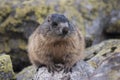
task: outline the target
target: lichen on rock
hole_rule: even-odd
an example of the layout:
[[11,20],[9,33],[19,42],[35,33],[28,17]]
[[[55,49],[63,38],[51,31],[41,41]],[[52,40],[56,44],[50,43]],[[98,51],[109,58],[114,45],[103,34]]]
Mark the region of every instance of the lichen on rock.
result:
[[10,80],[15,79],[15,75],[13,71],[12,63],[9,55],[1,54],[0,57],[0,80],[8,80],[12,79]]
[[104,41],[97,45],[95,45],[89,48],[87,48],[85,52],[87,56],[86,59],[89,61],[87,61],[90,65],[91,63],[91,67],[92,65],[95,69],[96,68],[100,65],[98,64],[101,64],[103,60],[114,54],[114,52],[120,52],[120,47],[119,43],[120,45],[120,40],[118,39],[113,40],[115,39],[111,40]]

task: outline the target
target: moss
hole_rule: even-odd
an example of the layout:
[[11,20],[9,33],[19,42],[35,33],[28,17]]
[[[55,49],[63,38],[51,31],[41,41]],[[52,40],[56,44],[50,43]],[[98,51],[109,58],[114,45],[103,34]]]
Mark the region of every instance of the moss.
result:
[[4,43],[4,48],[5,50],[4,51],[8,53],[9,51],[10,53],[11,48],[9,47],[7,42]]
[[[15,75],[12,68],[12,63],[9,55],[0,55],[0,66],[1,64],[0,68],[0,72],[1,76],[0,74],[0,80],[9,79],[14,79],[15,77]],[[1,74],[5,73],[4,74],[4,75]],[[4,73],[1,73],[2,72]]]
[[18,42],[19,48],[23,50],[26,50],[26,45],[27,45],[24,40],[19,39]]
[[0,52],[4,52],[3,51],[4,46],[2,42],[0,45]]
[[15,18],[24,18],[22,17],[26,16],[26,14],[32,10],[32,7],[31,7],[27,5],[25,6],[24,6],[20,8],[18,8],[20,7],[16,8],[16,13]]
[[[6,61],[5,57],[9,59],[10,59],[10,57],[6,55],[4,56],[0,56],[0,61],[2,65],[6,65],[6,63],[8,63],[7,66],[1,66],[0,69],[1,71],[8,72],[10,68],[11,70],[12,66],[10,65],[11,61]],[[9,68],[6,67],[10,66],[9,67]]]
[[2,42],[0,45],[0,53],[5,52],[9,52],[11,50],[10,47],[9,47],[7,42]]
[[[35,13],[35,15],[33,14],[36,18],[37,20],[36,21],[40,23],[42,23],[44,19],[46,16],[47,15],[55,11],[53,11],[53,6],[39,5],[41,6],[34,6],[32,7],[28,5],[26,5],[22,7],[18,7],[14,10],[15,14],[12,16],[10,16],[6,19],[8,20],[6,20],[0,25],[1,29],[0,28],[0,33],[5,33],[5,31],[6,29],[12,31],[17,32],[21,31],[15,27],[20,25],[18,24],[22,24],[23,20],[30,20],[30,16],[27,15],[28,13],[33,12]],[[2,14],[4,11],[1,11]]]
[[8,17],[6,21],[5,21],[0,25],[1,27],[0,31],[1,33],[5,33],[6,28],[7,30],[11,30],[15,32],[17,30],[12,26],[15,26],[20,23],[21,23],[21,21],[16,19],[12,17]]
[[41,23],[43,22],[45,17],[50,14],[54,12],[53,7],[54,6],[50,6],[42,5],[38,7],[34,7],[33,9],[35,10],[35,14],[38,22]]
[[11,7],[7,5],[3,5],[5,6],[0,6],[0,22],[4,19],[2,18],[6,18],[4,17],[7,16],[11,11]]
[[92,66],[92,67],[96,69],[98,66],[98,64],[96,62],[92,61],[88,63]]
[[11,7],[6,5],[4,6],[0,6],[0,23],[1,23],[0,28],[1,26],[0,32],[4,32],[4,28],[2,26],[1,27],[2,23],[5,23],[3,22],[7,20],[6,19],[9,15],[11,11]]

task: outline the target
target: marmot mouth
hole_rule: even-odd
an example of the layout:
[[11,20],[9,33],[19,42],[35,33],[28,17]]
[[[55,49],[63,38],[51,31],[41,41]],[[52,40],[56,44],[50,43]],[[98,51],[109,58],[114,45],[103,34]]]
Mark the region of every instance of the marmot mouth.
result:
[[59,37],[64,38],[68,35],[66,34],[59,34]]

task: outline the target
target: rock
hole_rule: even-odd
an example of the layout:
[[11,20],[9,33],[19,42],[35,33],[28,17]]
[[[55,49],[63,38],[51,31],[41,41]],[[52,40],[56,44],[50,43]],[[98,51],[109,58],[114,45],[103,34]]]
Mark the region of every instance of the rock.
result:
[[[72,70],[73,72],[72,73],[64,74],[63,75],[63,71],[53,73],[56,75],[52,76],[52,74],[48,72],[48,71],[44,66],[42,69],[41,67],[37,73],[36,70],[34,66],[31,66],[26,68],[18,74],[17,75],[17,80],[62,80],[60,79],[64,80],[68,80],[71,76],[72,80],[79,80],[84,79],[82,80],[86,79],[93,73],[94,69],[95,68],[90,67],[86,62],[82,61],[81,61],[77,63],[75,67],[74,66]],[[82,77],[79,77],[80,76]]]
[[[4,52],[11,55],[11,58],[13,63],[13,67],[15,71],[15,72],[19,72],[21,70],[25,67],[29,65],[30,65],[27,55],[26,47],[27,45],[28,38],[37,27],[40,23],[42,23],[44,19],[48,14],[55,13],[61,13],[68,17],[70,19],[71,19],[74,24],[78,25],[78,26],[83,32],[86,38],[86,47],[88,47],[94,44],[96,44],[104,40],[114,38],[120,38],[119,33],[120,29],[119,27],[120,13],[119,8],[120,10],[119,0],[94,0],[96,1],[90,0],[50,0],[52,1],[46,0],[15,0],[17,1],[9,0],[0,0],[0,53],[2,53]],[[21,65],[22,63],[22,67]]]
[[94,70],[94,68],[90,67],[87,63],[83,61],[79,61],[76,65],[77,66],[73,67],[72,72],[71,74],[70,72],[66,74],[64,73],[62,72],[64,71],[56,72],[54,74],[47,72],[49,71],[45,68],[40,68],[39,70],[35,75],[33,79],[34,80],[84,80],[89,79],[89,78],[93,72]]
[[104,60],[103,61],[96,70],[93,74],[90,80],[120,80],[120,52],[111,53],[114,54],[110,56]]
[[[116,16],[115,19],[113,22],[111,18],[111,20],[107,28],[107,27],[104,29],[104,32],[107,38],[111,39],[110,38],[120,38],[120,16]],[[120,10],[119,13],[116,12],[117,14],[116,15],[119,15],[120,14]],[[114,19],[114,16],[113,19]],[[115,15],[115,14],[114,14]]]
[[[27,68],[21,72],[17,75],[17,79],[21,80],[33,80],[31,79],[36,80],[119,80],[120,68],[120,47],[119,43],[120,45],[120,40],[116,39],[117,40],[108,40],[101,43],[97,45],[87,48],[85,54],[87,54],[85,61],[81,61],[77,62],[77,63],[72,69],[72,73],[70,72],[66,74],[62,72],[64,71],[56,72],[53,74],[49,73],[47,69],[45,67],[39,68],[38,72],[35,73],[36,69],[33,66],[29,68]],[[24,76],[24,79],[23,78]]]
[[30,66],[24,69],[19,73],[16,75],[17,80],[32,80],[33,77],[36,71],[35,67],[34,66]]
[[[106,10],[98,9],[102,7],[99,7],[97,10],[98,11],[100,10],[101,12],[102,13],[97,12],[97,14],[100,16],[98,16],[93,20],[91,21],[93,22],[91,26],[89,25],[90,26],[86,26],[86,33],[87,35],[85,36],[89,38],[87,39],[91,39],[89,40],[93,39],[92,45],[99,43],[102,41],[110,39],[120,39],[120,34],[119,36],[120,32],[120,28],[119,23],[120,25],[119,21],[120,23],[120,10],[119,12],[120,7],[117,0],[115,2],[109,3],[112,1],[108,1],[106,0],[107,2],[107,3],[105,2],[106,5],[109,5],[109,9],[107,13],[107,10]],[[113,9],[112,5],[119,5],[117,6],[114,8]],[[104,8],[106,7],[108,6],[104,6]],[[110,7],[111,5],[111,9]]]
[[91,64],[92,67],[97,68],[102,61],[110,56],[114,54],[114,52],[120,52],[120,47],[119,43],[120,45],[120,40],[118,39],[113,39],[115,40],[110,40],[104,41],[97,45],[92,46],[92,47],[86,49],[85,54],[87,55],[86,58],[87,62],[90,64]]
[[95,69],[90,66],[87,64],[83,62],[78,62],[76,66],[74,68],[73,66],[72,73],[69,73],[65,74],[61,72],[52,74],[53,73],[48,73],[46,69],[47,68],[43,68],[39,69],[39,70],[35,75],[33,79],[34,80],[119,80],[120,78],[120,52],[114,52],[110,54],[114,54],[112,55],[111,55],[107,58],[103,59],[101,64],[99,64],[98,68]]
[[0,80],[11,80],[15,79],[15,75],[13,71],[12,63],[9,55],[1,54],[0,57]]

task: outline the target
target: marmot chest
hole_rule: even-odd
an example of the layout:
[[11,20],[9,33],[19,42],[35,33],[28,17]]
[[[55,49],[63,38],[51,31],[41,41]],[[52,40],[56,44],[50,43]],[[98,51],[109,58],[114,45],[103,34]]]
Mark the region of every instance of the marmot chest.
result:
[[56,43],[49,45],[49,50],[51,57],[53,57],[54,60],[59,61],[60,61],[74,49],[75,49],[73,46],[73,44],[66,42],[56,42]]

